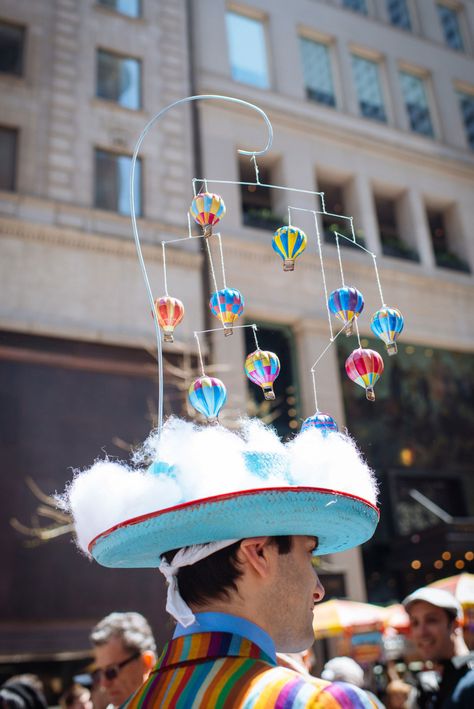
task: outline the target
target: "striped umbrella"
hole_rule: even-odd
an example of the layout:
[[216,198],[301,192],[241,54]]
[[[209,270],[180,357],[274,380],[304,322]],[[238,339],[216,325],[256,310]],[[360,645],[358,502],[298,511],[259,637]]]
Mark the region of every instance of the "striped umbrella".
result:
[[381,632],[384,626],[383,611],[381,607],[372,604],[343,600],[333,599],[316,605],[314,611],[313,627],[316,638],[326,638],[341,635],[349,635],[359,633]]

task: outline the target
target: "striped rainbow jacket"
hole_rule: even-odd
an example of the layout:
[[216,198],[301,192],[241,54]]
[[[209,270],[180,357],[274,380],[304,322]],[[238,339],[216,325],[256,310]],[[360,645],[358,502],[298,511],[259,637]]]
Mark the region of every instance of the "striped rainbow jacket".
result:
[[323,680],[304,676],[292,670],[280,667],[255,644],[243,637],[235,634],[219,632],[205,632],[175,638],[166,645],[160,658],[145,684],[122,705],[122,709],[327,709],[372,709],[376,706],[363,691],[349,684],[338,682],[330,683]]

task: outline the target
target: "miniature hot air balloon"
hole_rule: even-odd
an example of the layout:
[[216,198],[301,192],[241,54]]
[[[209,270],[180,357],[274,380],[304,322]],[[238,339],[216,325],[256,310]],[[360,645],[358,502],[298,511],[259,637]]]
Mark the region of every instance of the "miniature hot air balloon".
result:
[[357,289],[353,287],[344,286],[333,291],[328,298],[328,304],[329,308],[334,315],[346,325],[346,336],[352,335],[353,331],[353,323],[355,318],[362,312],[364,305],[364,299],[362,293]]
[[296,257],[303,252],[307,244],[307,235],[301,230],[292,226],[283,226],[274,233],[272,241],[272,248],[283,258],[283,271],[293,271]]
[[370,349],[359,348],[355,350],[350,354],[345,363],[346,373],[350,379],[366,389],[366,398],[370,401],[375,401],[375,394],[373,388],[384,369],[384,365],[383,360],[379,353]]
[[173,335],[175,327],[182,321],[184,314],[184,307],[182,302],[176,298],[168,296],[164,296],[154,301],[156,315],[160,326],[164,333],[164,342],[173,342],[174,340]]
[[263,351],[258,349],[247,356],[244,366],[245,372],[248,378],[254,383],[261,386],[264,396],[266,400],[275,400],[275,395],[273,389],[273,382],[278,377],[280,370],[280,362],[278,356],[272,352],[268,351]]
[[403,329],[404,325],[404,319],[400,311],[395,308],[385,306],[373,315],[371,322],[371,326],[372,332],[384,342],[389,356],[395,355],[397,351],[396,339]]
[[243,312],[244,304],[244,299],[241,293],[237,289],[225,288],[212,294],[209,305],[212,313],[221,321],[225,328],[225,336],[232,335],[232,325]]
[[201,376],[191,384],[188,391],[188,395],[190,402],[194,408],[206,417],[212,422],[217,420],[218,415],[227,398],[227,391],[223,382],[217,378],[205,376]]
[[190,207],[190,213],[193,218],[204,230],[204,236],[209,237],[212,233],[212,227],[218,223],[225,214],[226,210],[224,202],[220,196],[216,194],[205,192],[197,195],[193,200]]
[[338,432],[338,427],[334,418],[327,414],[318,411],[312,416],[306,418],[302,425],[301,432],[312,428],[318,429],[325,435],[331,432]]

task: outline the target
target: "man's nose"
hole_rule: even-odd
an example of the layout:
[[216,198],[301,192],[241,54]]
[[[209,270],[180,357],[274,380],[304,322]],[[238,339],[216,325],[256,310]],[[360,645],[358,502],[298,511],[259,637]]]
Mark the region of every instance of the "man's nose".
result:
[[315,603],[321,602],[325,595],[325,590],[318,576],[316,574],[316,589],[313,594],[313,598]]

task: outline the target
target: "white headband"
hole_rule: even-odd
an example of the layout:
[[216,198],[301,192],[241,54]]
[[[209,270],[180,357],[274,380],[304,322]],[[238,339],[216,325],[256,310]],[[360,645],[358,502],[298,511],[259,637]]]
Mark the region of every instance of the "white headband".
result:
[[195,617],[192,611],[182,598],[179,592],[178,585],[176,577],[179,569],[186,566],[192,565],[222,549],[227,547],[239,541],[238,539],[232,539],[202,544],[198,544],[180,549],[169,564],[163,556],[161,562],[158,568],[164,575],[168,584],[166,609],[182,626],[187,627],[195,621]]

